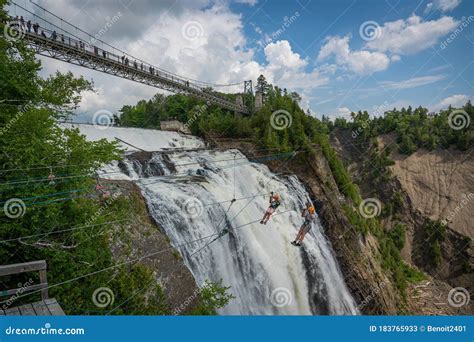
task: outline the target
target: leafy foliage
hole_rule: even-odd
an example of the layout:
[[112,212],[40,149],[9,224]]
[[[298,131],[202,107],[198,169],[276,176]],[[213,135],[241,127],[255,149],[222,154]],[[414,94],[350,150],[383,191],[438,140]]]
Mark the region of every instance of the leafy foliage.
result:
[[[57,73],[45,79],[38,76],[41,65],[34,55],[21,41],[9,42],[1,35],[0,40],[0,188],[1,195],[0,230],[0,264],[8,264],[45,259],[48,265],[48,281],[50,285],[62,284],[49,289],[50,296],[55,297],[68,314],[105,314],[115,306],[100,308],[93,304],[92,297],[96,289],[106,286],[113,290],[116,305],[123,303],[113,314],[168,314],[169,310],[165,296],[150,270],[142,264],[118,266],[110,251],[110,239],[115,230],[127,228],[119,224],[105,224],[112,219],[127,218],[137,199],[120,197],[108,204],[95,191],[95,171],[99,166],[121,158],[121,152],[116,143],[109,143],[105,139],[93,142],[88,141],[77,129],[63,129],[57,120],[67,118],[80,102],[82,91],[91,90],[93,85],[82,77],[76,78],[70,73],[65,74]],[[231,299],[222,288],[214,283],[202,299],[202,312],[210,313]],[[153,110],[163,110],[158,103],[142,102],[128,120],[125,114],[124,120],[152,127],[157,124],[153,117],[144,116],[147,106],[154,106]],[[8,216],[4,207],[9,199],[22,199],[24,206],[17,218]],[[178,97],[167,101],[167,115],[182,115],[179,101],[183,99]],[[19,280],[25,281],[21,276],[2,277],[0,289],[16,288]],[[4,9],[6,0],[0,0],[0,31],[3,32],[6,15]],[[14,305],[39,300],[39,293],[34,293],[17,300]],[[35,285],[39,282],[37,275],[31,274]],[[143,291],[144,284],[152,285]]]
[[441,243],[445,240],[446,236],[446,228],[441,222],[428,220],[424,225],[423,228],[425,239],[427,243],[426,254],[427,258],[434,267],[438,266],[442,259],[441,247]]
[[474,119],[474,108],[469,100],[463,107],[459,109],[457,116],[455,109],[450,107],[437,113],[429,113],[426,108],[419,107],[414,110],[410,107],[399,110],[395,109],[385,112],[383,116],[371,118],[366,111],[351,114],[353,120],[350,123],[343,119],[339,119],[335,121],[334,126],[345,129],[349,129],[356,133],[359,140],[366,141],[379,135],[389,133],[396,133],[399,147],[399,152],[405,154],[410,154],[414,152],[419,148],[425,148],[429,150],[440,148],[448,148],[452,145],[461,150],[465,150],[472,146],[474,139],[474,129],[472,123]]
[[216,309],[225,307],[235,296],[226,292],[231,288],[229,287],[222,286],[222,280],[218,282],[213,282],[206,280],[199,293],[197,306],[191,311],[192,315],[216,315]]

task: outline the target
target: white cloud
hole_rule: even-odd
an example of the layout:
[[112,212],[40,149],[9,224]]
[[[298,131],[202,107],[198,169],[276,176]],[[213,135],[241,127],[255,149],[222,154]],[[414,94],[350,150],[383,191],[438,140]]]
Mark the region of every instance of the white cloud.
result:
[[338,116],[349,117],[350,117],[351,111],[349,108],[345,107],[340,107],[336,109],[337,113]]
[[[245,49],[246,41],[240,15],[232,13],[226,5],[217,4],[203,10],[188,10],[178,17],[164,12],[144,34],[139,41],[130,43],[127,50],[134,55],[139,55],[142,59],[150,61],[168,71],[203,81],[223,84],[257,77],[246,73],[253,69],[245,66],[253,61],[253,51]],[[196,39],[187,39],[192,37],[193,33],[197,34]]]
[[302,59],[300,55],[292,51],[289,41],[283,40],[267,45],[264,50],[268,64],[264,67],[263,72],[271,83],[284,88],[307,91],[328,83],[329,79],[326,77],[321,75],[319,71],[315,69],[309,72],[304,71],[308,64],[307,59]]
[[350,36],[340,37],[336,36],[327,38],[325,45],[321,48],[317,58],[318,61],[321,62],[333,56],[337,65],[344,67],[351,71],[361,75],[371,74],[388,68],[390,60],[384,53],[377,52],[373,52],[366,50],[351,51],[349,44]]
[[257,4],[258,0],[235,0],[236,3],[245,4],[252,6],[255,6],[253,5]]
[[275,43],[271,43],[265,47],[264,51],[268,62],[276,67],[280,67],[285,66],[291,69],[299,69],[307,65],[307,61],[301,58],[299,54],[293,52],[289,43],[286,39]]
[[426,14],[432,10],[434,10],[439,9],[440,11],[445,12],[450,11],[457,7],[461,2],[461,0],[436,0],[433,2],[431,2],[427,4],[425,11]]
[[390,57],[390,60],[393,62],[397,62],[401,60],[401,57],[398,55],[394,55]]
[[432,111],[437,111],[448,108],[451,104],[452,107],[457,108],[464,106],[464,105],[469,99],[468,95],[463,95],[459,94],[457,95],[453,95],[446,98],[441,101],[433,106],[432,107]]
[[[38,3],[65,20],[85,30],[93,35],[97,33],[103,28],[107,21],[107,17],[112,17],[119,12],[122,14],[118,22],[112,25],[102,39],[108,42],[125,42],[132,39],[136,40],[140,38],[144,30],[155,23],[158,17],[164,13],[176,16],[182,15],[184,11],[204,8],[211,6],[211,0],[195,0],[191,1],[183,0],[168,0],[112,1],[97,1],[71,0],[40,0]],[[76,34],[82,35],[73,28],[60,22],[51,16],[46,15],[47,19]],[[36,11],[38,15],[44,16],[43,11],[36,7],[25,3],[27,7],[31,6],[32,10]]]
[[459,23],[451,17],[445,17],[435,20],[423,22],[419,16],[413,15],[406,20],[401,19],[396,21],[386,23],[380,27],[380,33],[379,37],[367,43],[365,48],[381,52],[389,52],[395,54],[404,55],[413,54],[419,52],[435,45],[439,39],[455,29]]
[[302,98],[300,102],[300,106],[305,112],[308,110],[310,110],[311,113],[309,114],[314,114],[311,112],[310,103],[310,102],[312,99],[313,98],[305,94],[302,94],[301,97]]
[[[315,69],[307,71],[309,62],[293,51],[289,42],[285,40],[268,44],[264,50],[266,61],[263,65],[255,61],[253,50],[247,48],[247,42],[244,34],[241,14],[232,13],[226,1],[216,2],[211,6],[185,8],[178,11],[165,11],[159,14],[150,25],[144,27],[139,39],[127,39],[120,47],[131,54],[171,72],[191,78],[216,84],[228,84],[250,79],[255,81],[260,74],[264,74],[270,83],[300,92],[304,99],[305,107],[308,102],[308,91],[329,82],[328,78]],[[83,75],[88,79],[94,79],[98,93],[85,93],[79,112],[87,111],[91,114],[100,109],[115,111],[119,109],[125,104],[133,104],[138,100],[152,97],[156,92],[165,92],[158,89],[53,60],[45,58],[45,67],[41,74],[45,76],[59,69],[63,71],[71,70],[77,75]],[[184,28],[191,26],[198,31],[195,39],[187,39]],[[243,86],[223,88],[225,92],[241,92]],[[117,26],[124,22],[120,21]]]
[[93,113],[99,110],[106,110],[114,112],[121,108],[125,104],[133,104],[142,99],[150,98],[159,90],[152,87],[137,83],[117,77],[96,72],[79,66],[69,64],[45,57],[40,57],[43,67],[40,74],[43,78],[54,73],[58,70],[63,73],[70,71],[77,76],[82,75],[89,80],[93,80],[94,84],[95,92],[84,92],[78,113],[82,113],[84,118],[87,112],[91,118]]
[[429,84],[436,82],[445,78],[445,75],[436,75],[432,76],[428,76],[416,77],[401,81],[382,81],[378,83],[386,89],[408,89],[417,87]]

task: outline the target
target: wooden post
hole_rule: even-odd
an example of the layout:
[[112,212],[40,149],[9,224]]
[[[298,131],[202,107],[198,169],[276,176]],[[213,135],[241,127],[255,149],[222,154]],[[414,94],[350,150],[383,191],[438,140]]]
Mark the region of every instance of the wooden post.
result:
[[40,283],[42,284],[46,284],[45,286],[46,287],[41,290],[41,294],[42,300],[48,299],[49,298],[47,285],[47,272],[46,268],[39,271]]

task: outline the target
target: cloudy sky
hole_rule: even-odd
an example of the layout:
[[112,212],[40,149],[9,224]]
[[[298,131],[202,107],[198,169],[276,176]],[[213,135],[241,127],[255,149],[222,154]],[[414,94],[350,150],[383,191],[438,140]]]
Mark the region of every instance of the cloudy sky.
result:
[[[272,84],[298,92],[303,95],[302,105],[310,109],[315,116],[348,116],[350,111],[367,110],[376,116],[393,107],[421,105],[435,111],[450,105],[459,106],[474,98],[474,0],[297,0],[293,1],[275,0],[109,0],[97,1],[75,0],[38,0],[39,4],[61,17],[114,46],[164,69],[191,78],[218,84],[234,83],[249,79],[255,80],[262,73]],[[41,58],[44,68],[42,72],[45,76],[56,71],[70,71],[94,80],[97,93],[86,93],[78,113],[80,120],[86,120],[99,110],[115,111],[125,104],[134,104],[137,100],[150,97],[161,90],[46,58]],[[25,2],[29,9],[75,34],[81,34],[35,6]]]

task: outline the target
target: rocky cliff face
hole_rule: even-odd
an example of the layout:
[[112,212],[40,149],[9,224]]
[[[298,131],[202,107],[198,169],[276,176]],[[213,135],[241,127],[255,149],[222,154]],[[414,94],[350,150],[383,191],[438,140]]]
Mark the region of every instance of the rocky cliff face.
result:
[[321,153],[317,152],[315,160],[308,160],[308,171],[298,172],[312,191],[317,201],[321,203],[319,210],[320,215],[323,219],[326,233],[332,243],[333,247],[344,273],[347,282],[357,300],[360,310],[365,314],[381,314],[390,315],[397,314],[400,299],[393,285],[383,271],[377,256],[377,240],[370,234],[364,235],[354,229],[348,220],[342,206],[344,198],[338,191],[327,161]]
[[[460,307],[449,305],[450,292],[452,288],[463,287],[470,293],[474,279],[474,257],[472,239],[474,232],[470,219],[474,203],[474,186],[472,180],[474,161],[470,156],[472,151],[441,150],[431,151],[420,150],[409,156],[401,155],[396,152],[396,136],[392,134],[379,137],[377,146],[370,143],[361,143],[351,137],[350,131],[336,129],[333,133],[331,139],[332,144],[360,187],[363,197],[377,197],[387,210],[381,221],[386,230],[392,229],[396,222],[402,222],[406,228],[405,244],[401,252],[403,259],[409,264],[415,266],[427,274],[427,280],[412,285],[408,290],[407,309],[420,314],[464,314],[473,312],[472,302]],[[379,181],[373,176],[384,172],[373,172],[381,166],[371,157],[375,151],[380,155],[384,151],[390,151],[389,156],[394,165],[386,166],[383,180]],[[436,242],[439,246],[439,259],[436,263],[430,250],[433,246],[433,236],[437,236]],[[441,226],[433,225],[432,221],[442,221]]]
[[[316,157],[312,159],[307,159],[292,163],[286,163],[282,169],[282,162],[274,161],[266,164],[273,170],[278,170],[294,174],[305,184],[315,203],[327,236],[331,243],[345,280],[358,305],[359,310],[365,314],[397,314],[399,299],[396,291],[382,270],[379,262],[376,257],[377,244],[374,238],[370,236],[364,237],[351,226],[341,206],[343,197],[338,190],[330,169],[324,156],[316,149]],[[218,146],[224,148],[238,148],[250,158],[255,158],[261,154],[250,141],[225,139],[214,139],[213,142]]]
[[[448,172],[446,166],[438,167],[444,171],[419,178],[429,171],[431,163],[424,164],[423,154],[416,154],[417,160],[396,159],[392,171],[395,176],[380,184],[373,183],[363,175],[372,146],[348,146],[340,137],[332,142],[360,187],[364,198],[376,193],[383,203],[388,202],[396,193],[402,198],[397,208],[397,219],[406,225],[406,242],[401,254],[406,262],[422,270],[427,274],[425,279],[410,286],[403,298],[396,286],[381,265],[379,240],[370,233],[364,235],[355,229],[349,221],[343,207],[346,200],[339,192],[330,168],[323,154],[315,146],[315,156],[308,158],[299,154],[297,162],[271,161],[266,163],[271,170],[296,175],[304,184],[315,202],[327,237],[330,241],[346,283],[361,312],[367,314],[465,314],[473,312],[473,306],[454,307],[448,304],[449,291],[458,286],[469,289],[473,281],[472,272],[466,271],[465,267],[472,265],[472,247],[463,232],[463,219],[454,220],[462,225],[453,228],[447,223],[446,236],[442,243],[442,262],[434,268],[425,252],[427,235],[423,228],[428,218],[429,205],[418,205],[424,201],[423,184],[435,189],[428,179],[448,184],[443,177],[452,176],[454,171],[461,169],[453,167],[452,172]],[[126,181],[115,181],[125,192],[138,197],[137,222],[116,237],[111,243],[113,254],[120,260],[125,260],[148,253],[152,250],[170,247],[169,240],[150,218],[140,192],[136,186]],[[177,252],[171,249],[166,252],[141,261],[151,269],[161,271],[155,277],[169,299],[171,309],[193,297],[197,287],[191,272],[185,267]],[[250,159],[271,153],[257,150],[250,140],[217,139],[212,142],[217,147],[225,149],[237,148]],[[391,230],[395,222],[390,213],[381,220],[384,229]],[[136,159],[146,161],[151,157],[145,153],[136,153]],[[440,198],[453,196],[440,191],[438,186],[436,192]],[[378,147],[383,149],[385,140],[381,140]],[[450,184],[468,184],[458,180]],[[415,165],[420,171],[411,171]],[[446,212],[447,205],[438,215]],[[463,191],[471,191],[467,186]]]
[[[149,214],[143,197],[137,185],[128,181],[104,181],[103,184],[117,187],[121,193],[129,199],[130,207],[128,211],[130,220],[124,225],[114,227],[114,232],[111,236],[110,247],[115,260],[119,263],[137,259],[144,256],[148,256],[136,261],[147,267],[153,274],[156,284],[160,285],[171,313],[185,314],[195,306],[197,286],[193,276],[182,260],[178,251],[172,247],[169,239],[154,222]],[[143,284],[143,292],[146,294],[155,288],[151,284]],[[144,158],[143,154],[137,153],[137,158]]]

